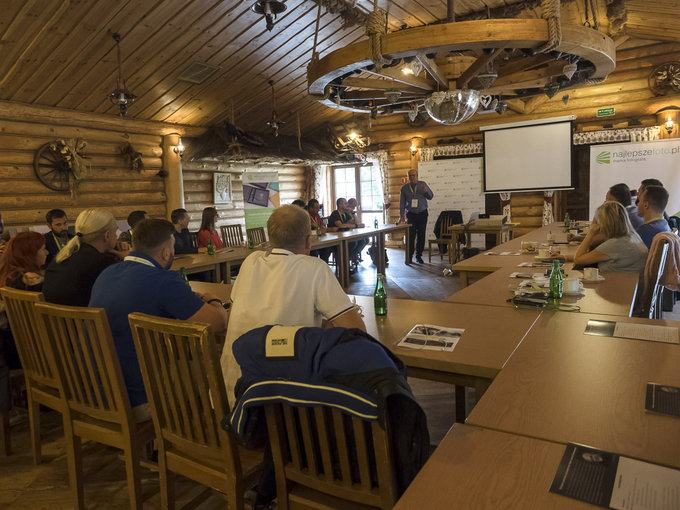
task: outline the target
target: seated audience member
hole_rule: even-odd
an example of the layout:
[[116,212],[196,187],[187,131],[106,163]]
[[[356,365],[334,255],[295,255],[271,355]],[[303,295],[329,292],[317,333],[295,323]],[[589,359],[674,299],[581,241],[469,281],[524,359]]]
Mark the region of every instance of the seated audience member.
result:
[[643,223],[643,219],[638,215],[637,206],[632,203],[630,188],[624,183],[620,183],[612,186],[608,191],[606,196],[606,200],[619,202],[625,207],[632,225],[635,230]]
[[225,331],[229,315],[220,300],[209,294],[201,295],[195,294],[176,272],[170,270],[174,256],[174,227],[169,221],[160,219],[149,219],[138,223],[135,228],[134,249],[122,262],[108,268],[101,273],[94,284],[89,306],[105,309],[109,322],[132,407],[138,406],[147,402],[139,365],[128,320],[128,313],[139,312],[166,318],[171,318],[209,324],[212,331]]
[[[585,265],[598,264],[598,268],[604,272],[616,271],[635,272],[642,273],[646,261],[648,250],[630,223],[627,211],[620,203],[612,201],[605,201],[597,210],[589,231],[584,240],[579,246],[573,258],[574,264]],[[601,233],[605,241],[598,245],[594,245],[593,239],[597,238]]]
[[649,249],[655,235],[661,232],[670,232],[668,221],[664,219],[663,214],[669,198],[668,192],[662,186],[650,185],[645,187],[638,199],[638,215],[645,221],[637,228],[637,232]]
[[350,223],[351,217],[348,211],[347,199],[343,198],[337,198],[336,203],[337,209],[331,213],[328,222],[328,227],[335,227],[338,231],[348,230],[356,226]]
[[[654,178],[651,178],[642,180],[640,186],[637,191],[637,196],[635,204],[637,206],[641,197],[642,193],[647,186],[659,186],[663,187],[663,183],[659,180]],[[669,220],[669,216],[664,209],[663,214],[664,219]]]
[[212,240],[212,245],[215,250],[222,249],[224,246],[219,234],[216,229],[216,222],[219,215],[215,207],[207,207],[203,210],[200,230],[199,228],[197,239],[199,248],[203,248],[208,246],[210,240]]
[[[306,209],[310,217],[310,223],[312,231],[316,231],[317,235],[323,235],[329,230],[324,226],[323,221],[319,214],[320,205],[317,199],[310,199],[305,209]],[[333,253],[333,248],[329,247],[325,247],[316,250],[312,250],[309,255],[320,258],[328,264],[331,253]]]
[[310,219],[305,211],[295,206],[287,205],[275,209],[267,223],[272,252],[258,251],[248,256],[244,262],[231,294],[233,304],[225,344],[221,358],[221,363],[229,400],[233,403],[235,382],[240,378],[240,369],[233,356],[232,345],[235,340],[248,331],[265,325],[276,324],[287,326],[321,326],[323,319],[328,320],[332,326],[365,329],[363,321],[330,269],[323,261],[309,256],[311,241]]
[[[357,228],[361,228],[365,227],[365,224],[359,222],[356,210],[358,206],[357,198],[350,198],[347,202],[347,207],[348,211],[351,216],[349,223],[353,225]],[[365,239],[360,239],[356,241],[349,243],[350,253],[350,257],[359,255],[363,249],[369,242]]]
[[53,263],[49,265],[45,273],[45,280],[43,286],[43,293],[46,301],[59,304],[75,306],[87,306],[92,288],[96,279],[105,268],[123,259],[131,249],[127,243],[117,242],[117,222],[109,211],[98,209],[87,209],[80,213],[76,221],[76,236],[59,252]]
[[171,220],[174,227],[174,231],[173,233],[175,242],[174,246],[175,254],[188,254],[197,253],[197,249],[193,245],[192,239],[188,227],[190,217],[186,209],[180,208],[172,211],[171,216]]
[[[42,286],[43,278],[43,268],[47,255],[44,235],[31,231],[18,233],[10,239],[0,260],[0,287],[6,286],[18,289],[39,292]],[[0,412],[7,412],[11,406],[9,372],[21,368],[21,364],[2,301],[0,299]]]
[[137,210],[130,213],[127,218],[127,222],[130,228],[129,230],[121,233],[118,239],[119,242],[125,242],[132,245],[132,238],[134,229],[137,224],[142,220],[147,219],[147,215],[146,211]]
[[291,205],[295,205],[304,209],[305,208],[305,204],[303,200],[299,199],[295,199],[291,204]]
[[46,264],[50,263],[58,253],[68,242],[74,236],[68,233],[68,219],[65,211],[58,209],[51,209],[46,215],[46,222],[50,230],[44,237],[48,254]]

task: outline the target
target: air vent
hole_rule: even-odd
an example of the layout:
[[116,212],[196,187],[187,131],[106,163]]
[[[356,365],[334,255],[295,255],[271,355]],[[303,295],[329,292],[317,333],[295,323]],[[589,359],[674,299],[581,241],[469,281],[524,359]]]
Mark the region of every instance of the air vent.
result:
[[200,62],[193,62],[179,75],[178,80],[195,84],[201,84],[216,71],[219,67]]

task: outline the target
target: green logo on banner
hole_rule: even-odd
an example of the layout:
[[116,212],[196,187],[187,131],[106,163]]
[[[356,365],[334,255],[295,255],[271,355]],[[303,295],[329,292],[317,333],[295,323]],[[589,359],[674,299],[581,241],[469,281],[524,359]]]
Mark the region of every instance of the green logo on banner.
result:
[[598,164],[610,164],[610,152],[608,151],[603,151],[596,156],[596,160]]

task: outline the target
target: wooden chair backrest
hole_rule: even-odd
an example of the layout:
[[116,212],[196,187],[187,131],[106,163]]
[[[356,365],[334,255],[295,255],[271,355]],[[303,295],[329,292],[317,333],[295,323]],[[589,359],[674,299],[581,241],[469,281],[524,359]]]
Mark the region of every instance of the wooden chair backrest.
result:
[[669,247],[669,243],[664,239],[661,243],[657,243],[655,251],[649,253],[650,261],[645,267],[644,286],[640,302],[640,314],[653,319],[655,315],[655,306],[661,292],[661,286],[659,283],[663,274]]
[[239,223],[234,225],[225,225],[221,226],[221,234],[224,245],[230,247],[236,246],[240,246],[243,242],[243,236],[242,227]]
[[38,292],[31,292],[5,287],[0,290],[0,295],[6,307],[6,311],[12,332],[26,378],[33,382],[55,389],[59,387],[56,370],[47,355],[38,327],[34,304],[44,301],[43,294]]
[[252,244],[257,245],[262,244],[266,242],[266,238],[265,229],[262,227],[255,227],[257,228],[246,229],[247,237],[249,243],[252,239]]
[[197,459],[203,458],[226,461],[232,473],[242,475],[234,436],[221,428],[220,422],[230,412],[215,343],[208,333],[208,326],[152,316],[140,313],[131,313],[129,320],[147,394],[159,439],[172,446],[175,453],[183,452]]
[[[350,501],[383,509],[391,509],[395,502],[396,490],[389,450],[387,432],[376,422],[369,422],[343,414],[336,409],[322,406],[310,407],[294,407],[288,404],[277,403],[265,406],[270,441],[276,474],[278,491],[284,490],[282,480],[293,482],[320,492]],[[279,509],[285,510],[289,507],[285,495],[278,493]]]
[[91,418],[122,425],[128,425],[131,414],[130,404],[105,310],[100,308],[77,307],[58,305],[47,303],[37,303],[35,307],[39,328],[46,344],[48,356],[52,356],[54,364],[58,371],[61,390],[70,409]]
[[192,245],[193,248],[196,249],[198,248],[198,232],[190,232],[190,234]]
[[454,225],[463,223],[462,219],[462,215],[461,211],[455,210],[451,211],[444,211],[449,214],[443,214],[440,228],[439,232],[440,232],[439,238],[449,239],[453,236],[449,231],[449,227]]

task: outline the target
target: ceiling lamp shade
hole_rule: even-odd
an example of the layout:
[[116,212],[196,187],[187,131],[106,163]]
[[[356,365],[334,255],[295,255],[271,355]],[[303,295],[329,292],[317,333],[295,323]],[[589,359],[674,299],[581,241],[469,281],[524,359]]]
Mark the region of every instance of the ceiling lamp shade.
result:
[[462,90],[456,90],[440,92],[435,92],[424,101],[425,108],[432,119],[443,124],[450,125],[457,125],[469,119],[477,110],[480,100],[480,92],[472,89],[464,89]]

